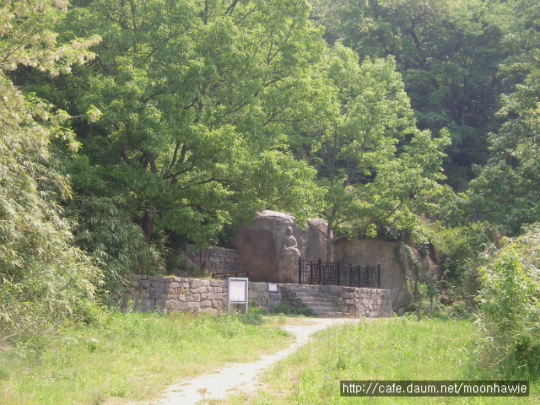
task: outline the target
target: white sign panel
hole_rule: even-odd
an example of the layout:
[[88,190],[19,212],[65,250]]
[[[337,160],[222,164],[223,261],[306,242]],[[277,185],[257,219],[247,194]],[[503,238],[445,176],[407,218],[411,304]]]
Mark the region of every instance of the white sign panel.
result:
[[269,286],[269,292],[277,292],[277,284],[274,284],[270,283]]
[[246,282],[248,281],[230,279],[229,288],[229,302],[246,302]]
[[248,278],[228,278],[228,311],[230,311],[231,304],[238,303],[245,305],[245,313],[249,312],[248,311]]

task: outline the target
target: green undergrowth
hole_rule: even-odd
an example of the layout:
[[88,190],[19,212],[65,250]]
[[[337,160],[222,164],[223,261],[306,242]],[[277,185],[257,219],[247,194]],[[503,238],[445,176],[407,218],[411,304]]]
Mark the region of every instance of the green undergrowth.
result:
[[113,397],[139,399],[156,394],[166,386],[185,377],[208,372],[227,362],[244,362],[256,360],[259,354],[275,351],[292,341],[291,337],[274,324],[253,325],[242,316],[230,315],[185,314],[133,313],[108,312],[98,326],[71,327],[62,331],[2,347],[0,351],[0,404],[4,405],[88,405],[98,405]]
[[255,394],[244,394],[229,398],[227,405],[272,405],[391,404],[540,404],[539,383],[531,383],[532,396],[523,398],[469,397],[389,397],[367,398],[339,397],[339,380],[485,380],[504,379],[499,376],[491,375],[476,366],[475,324],[466,320],[426,320],[421,322],[405,319],[362,321],[357,325],[347,325],[319,332],[312,341],[290,357],[280,362],[265,375],[263,388]]

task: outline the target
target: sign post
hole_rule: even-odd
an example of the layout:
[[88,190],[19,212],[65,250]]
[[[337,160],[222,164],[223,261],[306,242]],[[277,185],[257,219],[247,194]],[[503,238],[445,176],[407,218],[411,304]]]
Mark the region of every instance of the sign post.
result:
[[245,304],[245,313],[248,314],[248,278],[232,278],[228,278],[228,312],[230,312],[231,304]]

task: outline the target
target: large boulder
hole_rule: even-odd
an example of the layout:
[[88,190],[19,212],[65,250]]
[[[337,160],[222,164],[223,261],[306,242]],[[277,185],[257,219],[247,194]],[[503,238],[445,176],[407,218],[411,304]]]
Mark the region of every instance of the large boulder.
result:
[[263,211],[257,217],[252,224],[241,229],[234,241],[234,246],[239,252],[242,269],[249,273],[250,281],[279,282],[298,282],[298,257],[309,260],[314,260],[326,257],[326,224],[321,219],[309,220],[306,228],[301,230],[296,223],[294,216],[285,213],[270,211]]

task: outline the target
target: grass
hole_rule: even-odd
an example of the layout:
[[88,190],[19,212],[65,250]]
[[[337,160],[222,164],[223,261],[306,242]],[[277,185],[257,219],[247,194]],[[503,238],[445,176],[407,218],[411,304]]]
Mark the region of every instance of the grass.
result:
[[109,312],[98,326],[73,327],[48,336],[28,340],[22,345],[14,345],[0,348],[0,405],[98,405],[113,397],[140,399],[153,395],[161,391],[168,385],[182,378],[208,372],[227,362],[245,362],[255,360],[259,354],[277,351],[293,340],[286,332],[268,323],[260,326],[243,323],[242,317],[232,316],[197,315],[181,313],[167,315],[156,313],[127,313]]
[[444,320],[427,320],[420,322],[404,319],[361,321],[359,325],[351,325],[325,330],[317,334],[315,339],[293,355],[277,364],[264,378],[264,388],[255,394],[241,394],[228,399],[227,404],[264,405],[280,405],[383,404],[540,404],[539,383],[532,384],[530,397],[521,398],[513,397],[500,398],[492,397],[374,397],[354,398],[339,396],[339,380],[493,380],[501,377],[475,367],[475,328],[471,321]]

